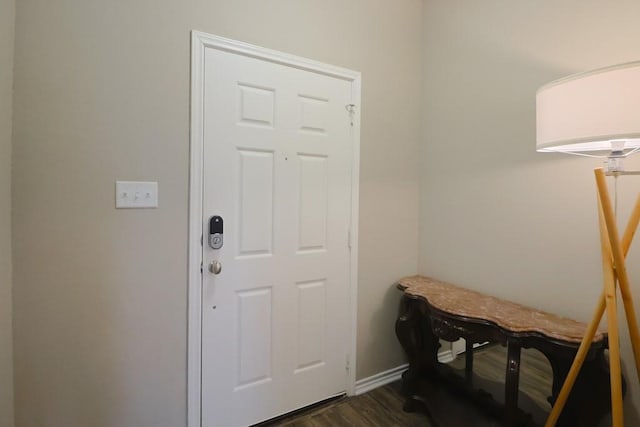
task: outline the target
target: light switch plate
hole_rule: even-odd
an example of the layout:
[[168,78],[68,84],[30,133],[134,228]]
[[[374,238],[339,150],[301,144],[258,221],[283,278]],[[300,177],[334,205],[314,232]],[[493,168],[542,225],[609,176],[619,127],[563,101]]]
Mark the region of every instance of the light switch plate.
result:
[[116,207],[117,209],[146,208],[158,208],[158,186],[157,182],[116,181],[115,197]]

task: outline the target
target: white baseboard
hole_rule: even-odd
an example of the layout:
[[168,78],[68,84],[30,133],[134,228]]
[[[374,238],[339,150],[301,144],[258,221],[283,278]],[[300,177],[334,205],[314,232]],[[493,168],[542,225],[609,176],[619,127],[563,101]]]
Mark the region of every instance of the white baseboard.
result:
[[449,363],[455,360],[455,356],[452,350],[451,349],[449,350],[443,351],[439,353],[438,354],[438,361],[442,363]]
[[[354,393],[357,396],[400,379],[403,372],[408,368],[408,364],[404,364],[399,366],[356,381]],[[438,360],[442,363],[448,363],[454,360],[455,356],[451,350],[446,350],[438,354]]]
[[399,366],[363,379],[356,381],[355,391],[355,395],[360,395],[379,387],[400,379],[403,372],[408,368],[408,364],[404,364]]

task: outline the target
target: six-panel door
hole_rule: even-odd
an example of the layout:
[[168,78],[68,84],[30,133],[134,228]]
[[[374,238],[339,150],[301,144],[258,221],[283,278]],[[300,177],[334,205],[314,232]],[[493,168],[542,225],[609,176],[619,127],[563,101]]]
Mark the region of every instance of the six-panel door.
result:
[[[210,249],[205,236],[202,306],[202,425],[223,427],[244,426],[271,418],[343,392],[346,384],[345,361],[348,340],[349,254],[348,238],[351,214],[352,127],[346,106],[351,102],[352,83],[342,79],[217,49],[207,49],[205,56],[204,130],[204,169],[203,232],[206,236],[210,216],[219,215],[224,219],[224,246],[219,249]],[[220,262],[220,274],[210,273],[206,267],[212,261]]]

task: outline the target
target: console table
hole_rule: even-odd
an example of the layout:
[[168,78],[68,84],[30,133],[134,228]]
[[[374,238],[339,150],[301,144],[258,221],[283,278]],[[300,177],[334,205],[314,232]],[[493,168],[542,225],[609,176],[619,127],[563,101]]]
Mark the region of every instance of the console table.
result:
[[[409,367],[402,375],[404,392],[407,398],[404,409],[410,411],[422,408],[432,413],[423,385],[425,381],[453,390],[457,396],[474,399],[484,408],[502,418],[505,426],[532,426],[531,416],[523,412],[518,406],[519,390],[520,355],[522,347],[538,349],[549,360],[553,373],[552,387],[548,399],[551,404],[555,401],[569,370],[586,328],[586,324],[422,276],[412,276],[400,280],[397,285],[403,293],[399,317],[396,322],[396,334],[408,357]],[[605,353],[607,346],[607,333],[597,332],[583,367],[557,425],[575,427],[595,426],[611,410],[609,369]],[[498,343],[507,347],[506,376],[504,387],[504,401],[500,401],[501,396],[488,395],[487,391],[476,389],[473,378],[473,344],[482,342]],[[466,340],[466,360],[463,375],[456,375],[449,366],[438,361],[439,339],[455,341],[461,338]]]

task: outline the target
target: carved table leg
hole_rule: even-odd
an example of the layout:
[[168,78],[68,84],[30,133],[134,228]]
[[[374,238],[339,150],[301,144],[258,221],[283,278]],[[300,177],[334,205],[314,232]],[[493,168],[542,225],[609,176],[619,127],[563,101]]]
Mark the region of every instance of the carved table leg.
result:
[[433,333],[427,316],[423,316],[420,312],[417,301],[405,296],[401,302],[400,313],[395,325],[396,335],[407,356],[409,363],[409,368],[402,375],[402,389],[407,398],[403,409],[408,412],[416,411],[423,402],[419,395],[420,379],[435,371],[439,342]]
[[508,352],[505,387],[505,426],[515,426],[517,421],[518,409],[519,377],[520,364],[521,344],[519,341],[511,339],[507,342]]
[[[610,384],[608,363],[604,354],[604,348],[596,350],[595,356],[585,361],[556,425],[558,427],[588,427],[597,426],[600,422],[611,410]],[[561,357],[551,354],[545,354],[550,362],[553,372],[552,396],[548,399],[553,406],[571,366],[573,358]],[[626,382],[622,377],[623,395],[626,391]]]
[[467,382],[471,382],[473,373],[473,342],[467,338],[465,341],[465,378]]

